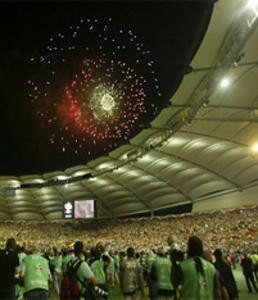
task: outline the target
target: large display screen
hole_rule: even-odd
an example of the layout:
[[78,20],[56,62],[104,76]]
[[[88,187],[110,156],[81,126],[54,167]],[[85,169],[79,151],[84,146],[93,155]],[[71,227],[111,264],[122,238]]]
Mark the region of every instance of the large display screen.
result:
[[80,201],[74,201],[74,218],[79,219],[95,218],[94,217],[95,213],[94,204],[94,200],[82,200]]
[[95,201],[93,200],[77,200],[73,201],[68,201],[64,203],[63,210],[63,217],[66,219],[74,219],[72,218],[79,219],[88,219],[96,217],[96,212]]

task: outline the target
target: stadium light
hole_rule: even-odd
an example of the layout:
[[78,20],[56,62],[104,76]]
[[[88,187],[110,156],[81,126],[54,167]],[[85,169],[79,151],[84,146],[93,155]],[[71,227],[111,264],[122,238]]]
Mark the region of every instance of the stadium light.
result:
[[230,80],[226,77],[222,78],[222,79],[219,84],[222,89],[223,89],[227,88],[230,84]]
[[258,143],[257,143],[253,145],[251,149],[253,153],[258,153]]
[[258,0],[249,0],[247,5],[248,7],[248,8],[252,9],[256,16],[258,16]]

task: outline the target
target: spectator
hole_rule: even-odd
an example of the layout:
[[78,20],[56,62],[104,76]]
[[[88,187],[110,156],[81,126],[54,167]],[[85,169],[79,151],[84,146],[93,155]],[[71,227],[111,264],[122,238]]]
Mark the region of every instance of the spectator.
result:
[[[110,261],[108,256],[106,256],[102,257],[102,252],[101,254],[100,248],[96,247],[95,249],[94,256],[94,260],[91,265],[91,268],[96,278],[96,283],[98,287],[107,292],[108,290],[107,282],[106,277],[106,270],[108,267]],[[104,297],[98,296],[98,300],[102,300],[103,298]]]
[[77,271],[77,277],[81,295],[85,295],[85,299],[89,298],[90,299],[91,299],[91,295],[93,288],[96,284],[97,282],[96,278],[94,274],[85,260],[84,253],[84,247],[82,242],[80,241],[76,241],[74,245],[74,254],[75,256],[70,260],[68,264],[72,264],[74,266],[78,264],[80,264]]
[[171,235],[167,238],[167,242],[169,247],[170,252],[171,252],[175,249],[177,250],[179,249],[179,245],[178,245],[176,236],[175,235]]
[[258,292],[258,288],[257,287],[254,279],[253,268],[253,264],[251,258],[250,258],[245,253],[241,263],[242,268],[243,272],[245,278],[249,293],[252,293],[252,286],[255,291]]
[[156,281],[157,289],[157,299],[160,300],[158,299],[170,300],[174,298],[175,294],[174,288],[171,282],[171,274],[172,264],[170,259],[166,254],[163,247],[162,247],[158,249],[158,255],[152,265],[151,275],[152,279]]
[[214,285],[216,279],[214,266],[209,262],[202,258],[203,252],[203,248],[201,240],[195,236],[191,236],[188,241],[188,258],[180,263],[181,273],[178,273],[182,286],[180,291],[181,299],[184,300],[194,299],[203,300],[212,300],[216,294],[215,291],[215,283]]
[[230,265],[223,259],[222,252],[220,249],[216,249],[214,253],[216,260],[214,264],[216,269],[219,271],[219,277],[221,286],[226,288],[228,295],[230,300],[238,299],[238,291],[236,283]]
[[146,269],[146,279],[149,291],[149,295],[151,300],[153,300],[157,298],[156,293],[157,289],[156,284],[156,280],[153,280],[151,276],[151,272],[153,263],[154,262],[156,257],[155,256],[153,252],[151,250],[147,252],[146,263],[145,261]]
[[52,265],[52,271],[53,281],[55,293],[58,297],[59,295],[59,288],[61,280],[61,276],[62,262],[62,257],[61,253],[59,253],[56,247],[53,247],[51,250],[50,269]]
[[72,245],[68,245],[67,247],[63,247],[62,252],[62,273],[65,274],[67,270],[67,266],[70,260],[72,260],[74,257],[74,253],[72,247]]
[[139,296],[139,290],[140,290],[143,297],[144,293],[144,285],[143,274],[142,269],[139,263],[135,258],[135,252],[133,248],[130,246],[127,250],[127,259],[121,262],[120,271],[120,279],[121,289],[125,300],[137,300]]
[[25,300],[38,300],[36,299],[46,300],[48,299],[49,283],[52,279],[51,273],[50,272],[48,260],[41,255],[38,251],[36,247],[32,248],[32,253],[26,256],[23,261],[21,271],[21,277],[23,278],[24,286],[24,296]]
[[258,284],[258,256],[257,252],[253,251],[253,252],[250,258],[251,258],[253,264],[254,272],[255,277]]
[[11,238],[9,238],[6,243],[6,245],[5,249],[0,251],[0,299],[3,300],[11,300],[15,299],[15,276],[17,277],[19,270],[19,260],[18,255],[16,252],[16,243],[15,239]]

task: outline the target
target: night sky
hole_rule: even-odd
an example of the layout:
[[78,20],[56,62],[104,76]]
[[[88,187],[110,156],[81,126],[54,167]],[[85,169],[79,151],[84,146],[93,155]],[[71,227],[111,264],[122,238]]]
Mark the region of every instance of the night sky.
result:
[[125,143],[143,129],[147,127],[163,107],[167,106],[171,97],[180,83],[184,72],[200,45],[208,25],[213,5],[208,1],[199,2],[185,1],[176,2],[172,2],[84,3],[77,2],[13,3],[0,3],[1,28],[0,65],[0,82],[1,90],[0,113],[1,126],[0,171],[1,175],[16,175],[40,173],[64,169],[71,166],[85,163],[107,153]]

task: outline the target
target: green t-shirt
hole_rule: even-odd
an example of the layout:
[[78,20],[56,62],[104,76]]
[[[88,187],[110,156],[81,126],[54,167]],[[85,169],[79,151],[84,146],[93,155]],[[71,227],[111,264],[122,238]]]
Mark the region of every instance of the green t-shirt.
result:
[[147,257],[145,261],[146,270],[148,274],[150,274],[153,262],[155,261],[155,257],[153,256],[151,257]]
[[204,276],[196,271],[196,267],[194,259],[190,258],[181,262],[180,264],[183,274],[183,279],[181,291],[181,300],[213,300],[214,296],[214,287],[215,267],[209,262],[199,257],[202,263],[204,271]]
[[157,288],[161,290],[173,290],[173,286],[171,282],[171,270],[172,264],[169,258],[165,257],[162,257],[158,256],[153,263],[153,267],[154,267],[156,271],[157,281]]
[[49,288],[49,284],[50,272],[48,262],[45,258],[38,254],[31,254],[24,258],[23,262],[24,282],[24,293],[36,289],[41,289],[48,290]]
[[[85,292],[84,291],[84,287],[82,283],[83,281],[84,285],[87,285],[88,281],[94,277],[94,275],[91,269],[87,263],[88,262],[82,261],[77,271],[78,284],[80,288],[81,293]],[[74,263],[76,259],[77,260],[80,258],[74,257],[73,257],[71,261],[68,263]]]
[[254,265],[258,265],[258,254],[252,254],[250,257]]
[[19,262],[20,266],[21,266],[24,259],[27,255],[23,252],[22,252],[18,254]]
[[59,273],[61,271],[62,267],[62,255],[57,255],[53,258],[52,263],[55,267],[55,271]]
[[113,276],[115,273],[115,263],[114,259],[110,256],[109,255],[110,261],[108,265],[108,269],[109,271]]
[[119,255],[115,255],[114,258],[115,268],[118,269],[119,269],[120,265],[120,259]]
[[63,274],[65,274],[67,270],[67,266],[68,262],[72,260],[74,258],[74,254],[73,253],[69,253],[63,257],[62,258],[62,270]]
[[93,272],[97,280],[97,284],[105,284],[106,282],[106,278],[104,270],[104,262],[101,260],[95,260],[91,265],[91,269]]

